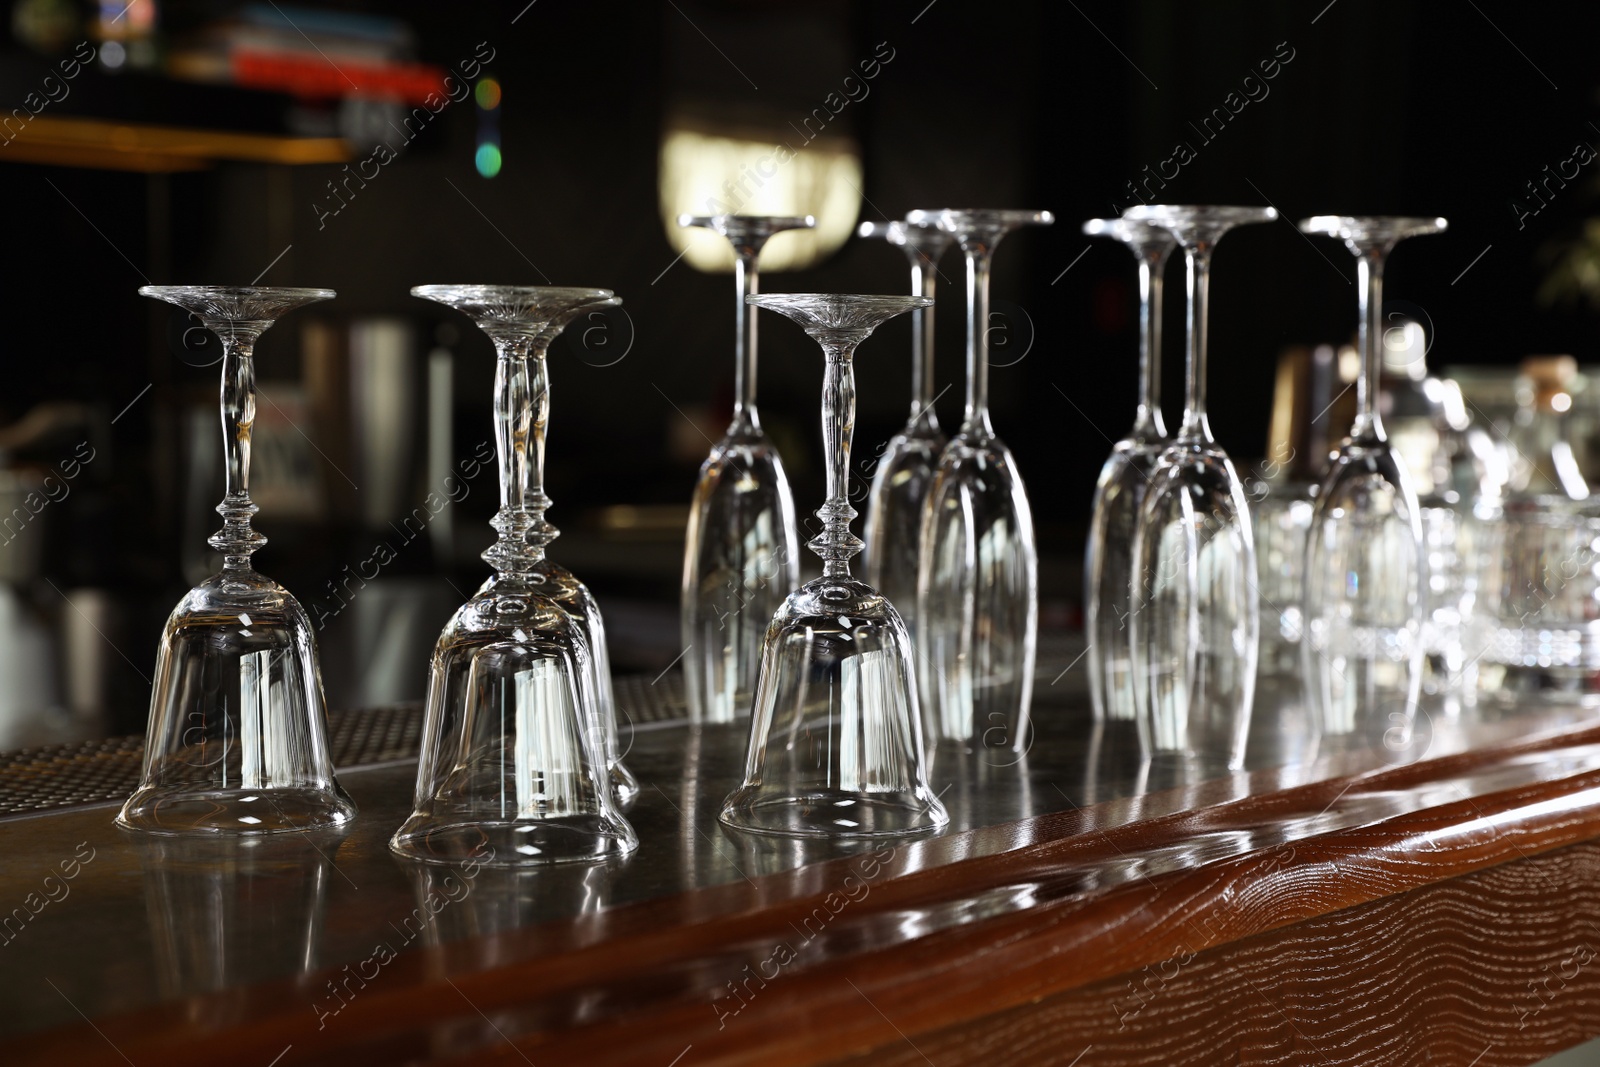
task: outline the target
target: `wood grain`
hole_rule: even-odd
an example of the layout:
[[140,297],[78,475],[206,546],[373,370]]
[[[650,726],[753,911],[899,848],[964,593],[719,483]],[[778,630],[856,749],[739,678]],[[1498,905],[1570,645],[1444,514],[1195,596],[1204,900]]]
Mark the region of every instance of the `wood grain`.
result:
[[1184,955],[1032,1004],[906,1039],[885,1021],[872,1052],[833,1061],[840,1067],[870,1062],[876,1067],[925,1067],[926,1063],[998,1062],[1017,1067],[1078,1062],[1083,1067],[1177,1067],[1220,1064],[1502,1066],[1530,1064],[1600,1034],[1600,847],[1588,842],[1378,900],[1188,957]]

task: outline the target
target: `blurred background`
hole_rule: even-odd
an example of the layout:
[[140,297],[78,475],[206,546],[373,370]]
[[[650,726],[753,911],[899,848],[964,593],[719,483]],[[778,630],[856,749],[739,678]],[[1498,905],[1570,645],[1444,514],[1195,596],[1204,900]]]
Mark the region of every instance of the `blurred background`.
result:
[[[996,257],[991,388],[996,428],[1016,454],[1037,518],[1044,625],[1078,625],[1084,528],[1098,467],[1132,420],[1138,300],[1133,260],[1122,246],[1081,236],[1080,222],[1144,201],[1274,204],[1289,221],[1320,212],[1445,215],[1449,233],[1404,244],[1390,259],[1385,306],[1392,429],[1415,438],[1421,467],[1443,421],[1466,419],[1514,456],[1529,412],[1558,415],[1580,473],[1600,476],[1600,382],[1589,388],[1600,324],[1600,70],[1592,60],[1600,13],[1493,2],[1055,2],[698,0],[436,4],[10,0],[0,19],[0,203],[7,205],[0,419],[0,748],[143,730],[159,627],[182,591],[217,567],[205,543],[221,493],[217,343],[179,310],[137,296],[142,283],[324,285],[340,298],[287,316],[262,340],[252,489],[269,543],[255,563],[298,595],[316,626],[332,708],[421,699],[432,642],[451,611],[484,578],[497,492],[490,439],[491,345],[465,318],[407,295],[413,284],[469,282],[612,287],[624,310],[573,325],[553,348],[548,487],[563,535],[553,550],[600,598],[617,671],[659,673],[679,654],[676,605],[687,505],[699,463],[726,425],[733,401],[733,284],[724,241],[678,230],[678,212],[814,213],[817,231],[774,238],[763,261],[766,291],[902,292],[909,280],[901,251],[851,236],[858,221],[947,206],[1049,208],[1058,224],[1010,236]],[[1310,476],[1353,410],[1354,261],[1339,245],[1279,222],[1230,234],[1214,260],[1210,403],[1215,434],[1243,469]],[[822,501],[818,351],[798,330],[773,317],[762,325],[760,405],[806,516]],[[909,412],[909,329],[901,319],[862,348],[854,469],[861,508],[874,457]],[[941,262],[937,408],[948,430],[959,424],[963,390],[962,263],[954,252]],[[1181,395],[1182,266],[1168,272],[1167,409]],[[1462,404],[1440,401],[1441,377],[1460,383]]]

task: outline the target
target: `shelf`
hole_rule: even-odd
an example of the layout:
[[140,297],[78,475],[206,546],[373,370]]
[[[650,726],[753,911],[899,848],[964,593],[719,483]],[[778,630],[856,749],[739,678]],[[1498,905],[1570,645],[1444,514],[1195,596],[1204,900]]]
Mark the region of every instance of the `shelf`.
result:
[[349,143],[340,138],[315,138],[105,121],[97,119],[40,115],[21,128],[9,142],[0,142],[0,161],[152,173],[201,170],[221,160],[292,165],[344,163],[352,158]]

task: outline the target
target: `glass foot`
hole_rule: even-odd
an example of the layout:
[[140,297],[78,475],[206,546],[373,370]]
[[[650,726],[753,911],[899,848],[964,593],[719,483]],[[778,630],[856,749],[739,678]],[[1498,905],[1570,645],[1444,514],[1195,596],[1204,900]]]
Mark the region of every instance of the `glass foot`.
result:
[[239,836],[305,831],[345,826],[355,817],[356,807],[335,783],[325,788],[287,788],[227,789],[175,786],[140,788],[126,801],[115,822],[125,828],[159,835],[222,834]]
[[506,867],[540,864],[600,862],[628,855],[637,845],[637,837],[624,821],[602,815],[575,815],[527,821],[500,820],[442,821],[414,815],[398,830],[389,843],[392,850],[403,856],[426,862],[457,865],[473,862],[484,865]]

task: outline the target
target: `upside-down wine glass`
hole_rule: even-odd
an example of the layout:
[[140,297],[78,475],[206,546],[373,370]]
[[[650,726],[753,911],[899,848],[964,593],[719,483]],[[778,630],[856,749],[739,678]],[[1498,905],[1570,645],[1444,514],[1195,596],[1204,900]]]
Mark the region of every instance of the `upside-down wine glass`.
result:
[[[482,556],[497,572],[451,617],[433,653],[413,812],[390,840],[392,850],[413,859],[458,864],[470,860],[501,866],[603,860],[630,853],[638,844],[614,797],[591,644],[592,625],[599,617],[572,586],[551,579],[556,569],[542,566],[545,546],[555,533],[543,516],[549,502],[539,481],[548,408],[546,366],[541,347],[555,334],[551,325],[613,298],[610,290],[549,287],[434,285],[414,287],[412,294],[465,312],[493,341],[497,351],[494,422],[502,504],[492,523],[499,537]],[[563,596],[586,613],[581,617],[557,598]]]
[[1425,647],[1420,634],[1428,597],[1421,511],[1406,463],[1390,444],[1378,408],[1382,329],[1382,277],[1386,258],[1395,244],[1409,237],[1443,232],[1448,224],[1443,218],[1317,216],[1299,222],[1301,232],[1339,237],[1357,260],[1361,365],[1357,381],[1357,414],[1349,436],[1336,448],[1314,504],[1306,557],[1304,668],[1308,700],[1325,749],[1365,745],[1409,734],[1416,713]]
[[198,317],[222,342],[221,408],[227,491],[217,510],[225,524],[208,542],[224,556],[223,570],[191,590],[172,611],[161,638],[140,784],[115,819],[122,827],[151,833],[248,835],[334,827],[349,823],[357,810],[335,779],[327,744],[325,702],[314,635],[303,608],[283,587],[254,571],[250,558],[267,540],[250,525],[257,508],[249,496],[248,481],[256,397],[253,351],[258,337],[282,315],[305,304],[335,297],[331,290],[257,287],[143,286],[139,293],[175,304]]
[[826,360],[822,412],[827,469],[827,502],[816,512],[825,529],[807,544],[824,560],[823,575],[790,594],[773,618],[766,634],[743,784],[726,798],[719,819],[728,826],[753,832],[805,837],[865,838],[933,831],[946,824],[948,816],[927,782],[909,639],[901,616],[886,597],[851,576],[849,561],[863,546],[848,525],[857,514],[848,501],[849,461],[855,411],[854,350],[883,321],[933,301],[913,296],[785,294],[749,297],[751,304],[780,312],[797,322],[822,347]]
[[1139,205],[1125,212],[1125,219],[1162,226],[1175,237],[1185,252],[1188,325],[1185,409],[1181,426],[1154,469],[1135,530],[1131,638],[1141,748],[1159,775],[1180,767],[1186,775],[1224,773],[1242,766],[1253,700],[1259,631],[1257,576],[1250,517],[1243,486],[1229,457],[1213,438],[1205,408],[1210,260],[1218,240],[1233,227],[1276,220],[1275,209],[1248,207]]
[[912,211],[908,223],[933,224],[952,234],[963,249],[967,270],[967,393],[963,424],[945,448],[929,490],[921,535],[918,592],[918,661],[921,698],[931,744],[949,740],[970,750],[1003,749],[1018,753],[1026,750],[1037,636],[1037,559],[1030,505],[1011,451],[994,434],[988,404],[990,269],[995,248],[1006,233],[1023,225],[1051,225],[1051,212],[1005,210]]
[[[895,604],[907,626],[915,648],[917,627],[916,602],[921,527],[927,495],[946,441],[935,412],[933,365],[935,322],[933,308],[912,310],[912,400],[909,420],[878,459],[869,494],[865,527],[865,580]],[[954,238],[934,225],[867,221],[858,228],[859,236],[884,239],[903,248],[910,263],[912,295],[934,298],[937,263]]]
[[703,217],[682,215],[679,226],[711,228],[733,243],[736,265],[735,407],[732,422],[701,468],[692,501],[687,531],[681,595],[681,631],[685,693],[693,721],[732,722],[747,709],[755,688],[764,631],[773,613],[799,582],[798,544],[792,495],[778,450],[764,434],[756,406],[757,320],[745,297],[759,292],[758,258],[768,239],[784,230],[814,227],[814,218],[725,215]]
[[1159,400],[1164,271],[1175,241],[1169,232],[1151,224],[1120,219],[1090,219],[1082,226],[1085,235],[1110,237],[1127,245],[1138,262],[1140,306],[1139,398],[1132,429],[1114,448],[1103,466],[1095,490],[1085,558],[1084,594],[1090,687],[1094,717],[1132,723],[1137,716],[1129,630],[1133,576],[1132,544],[1140,507],[1159,456],[1169,444]]

